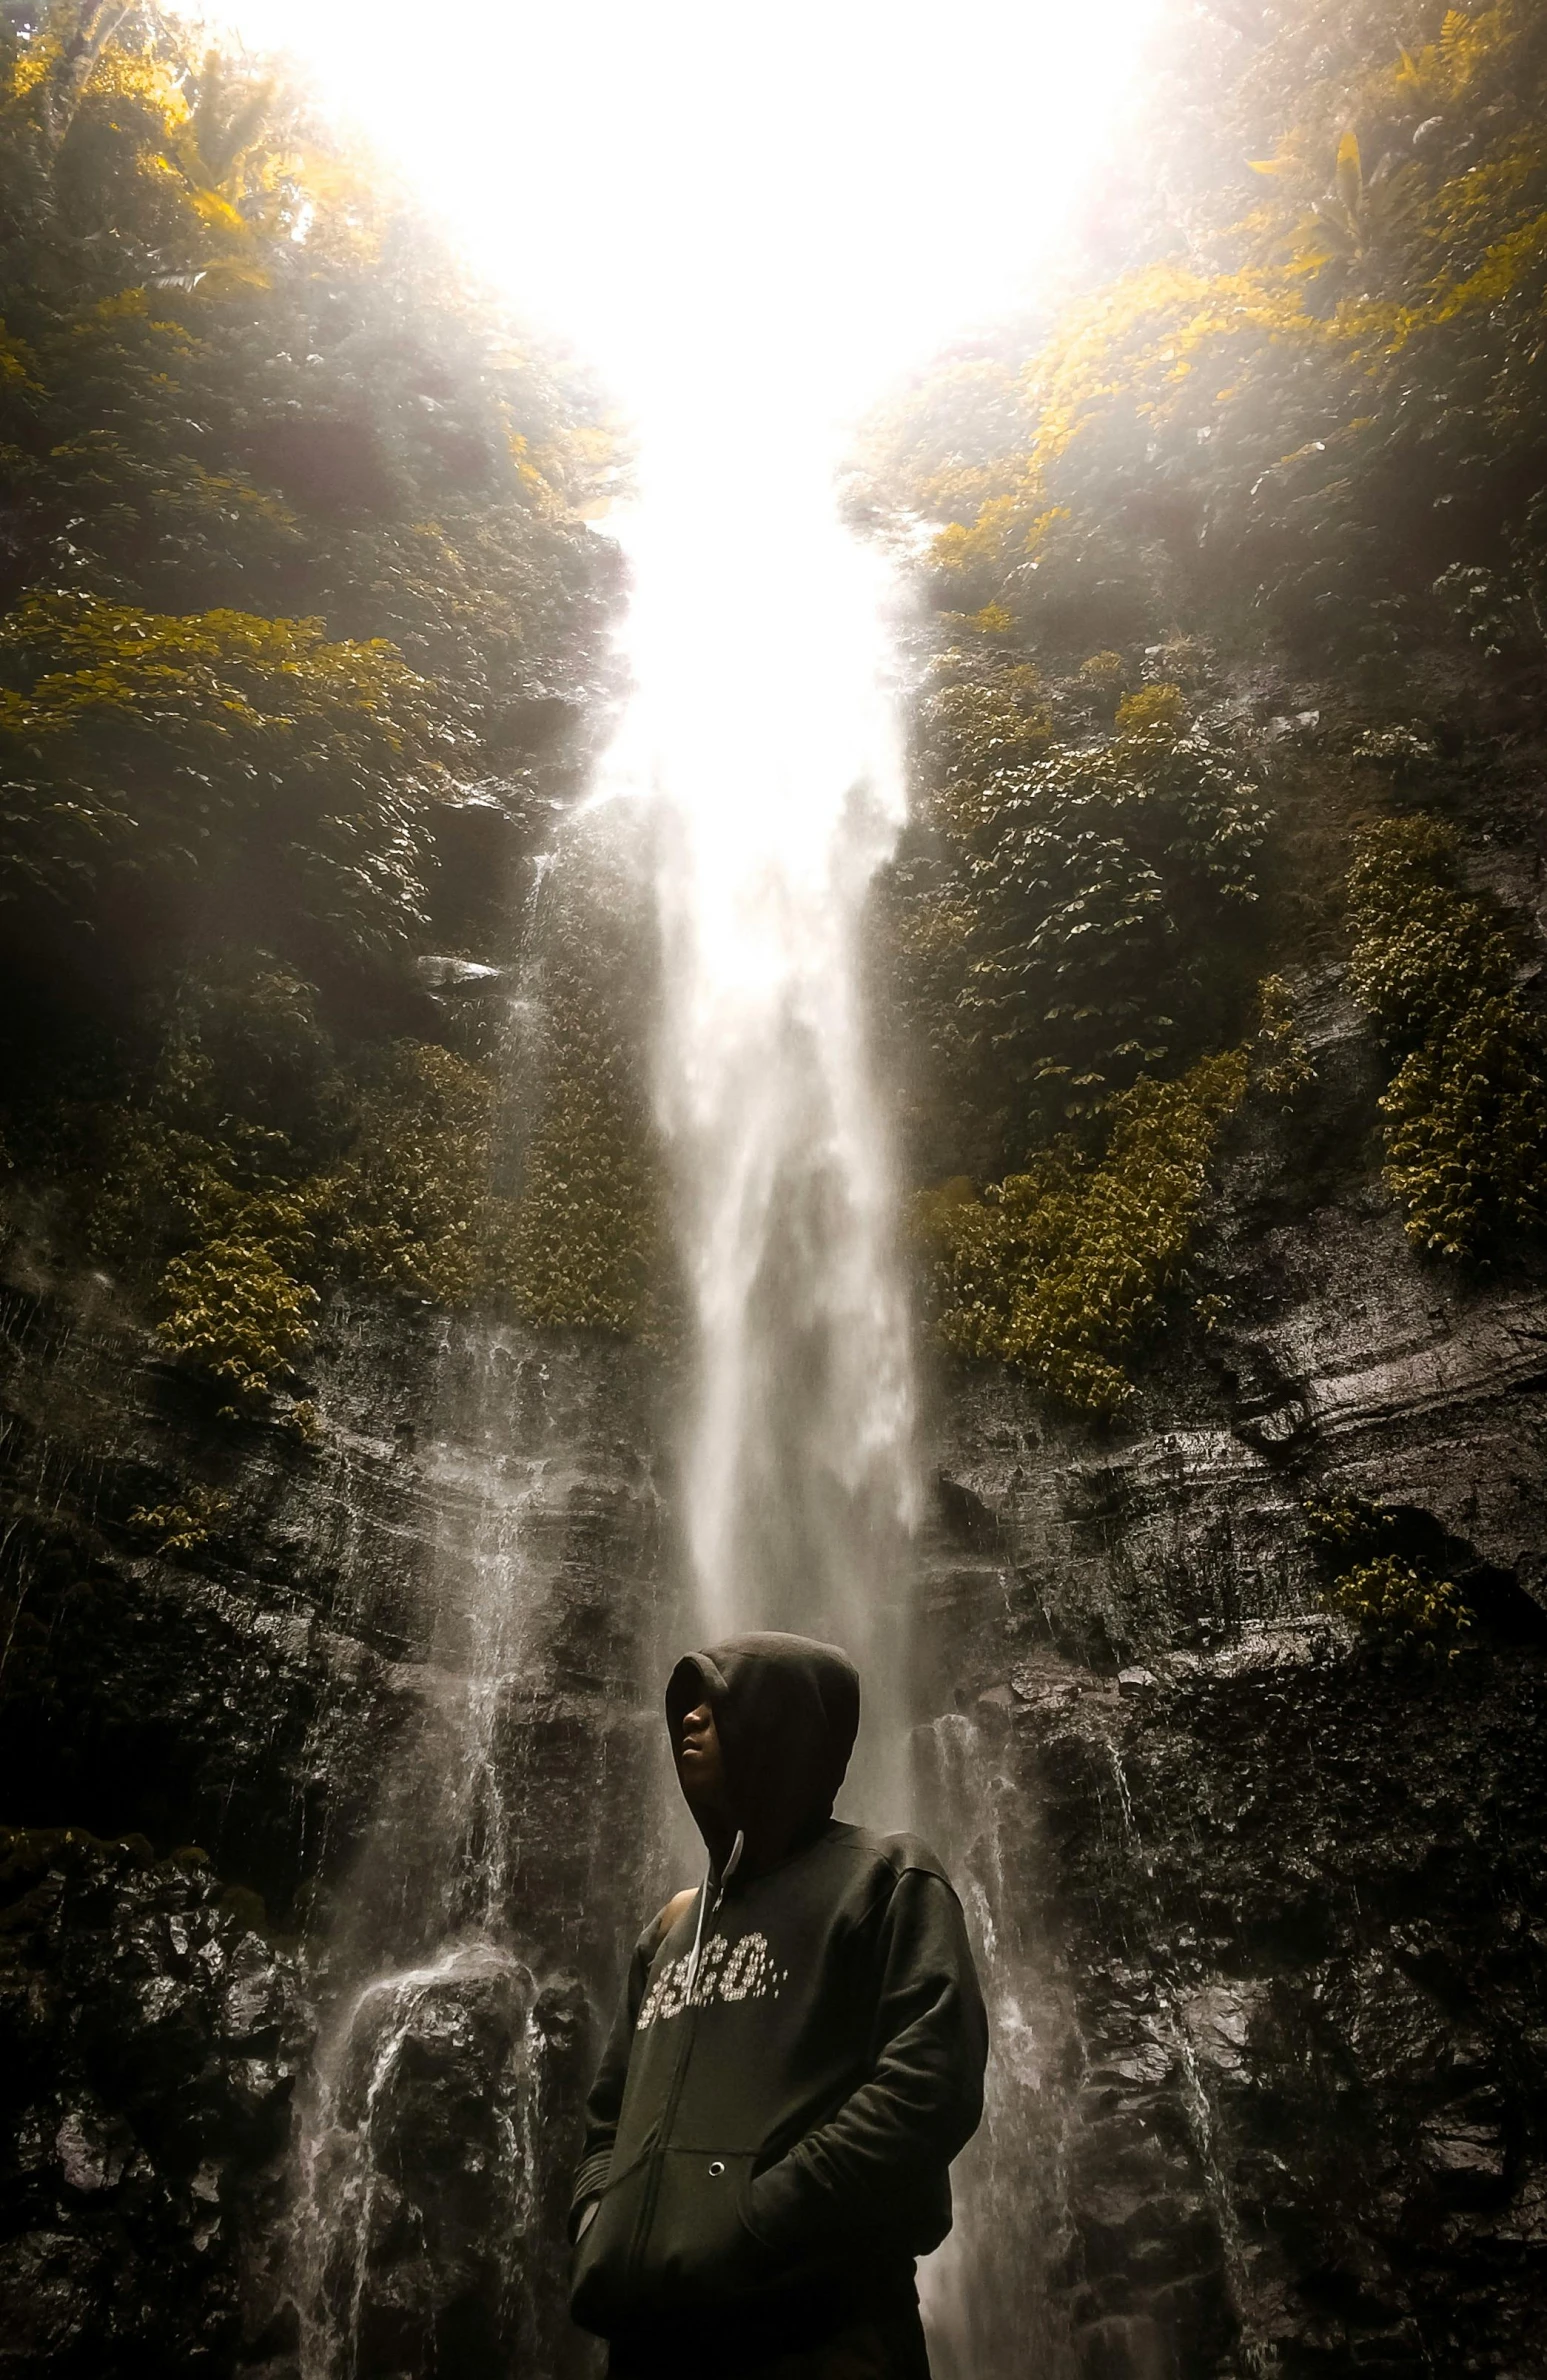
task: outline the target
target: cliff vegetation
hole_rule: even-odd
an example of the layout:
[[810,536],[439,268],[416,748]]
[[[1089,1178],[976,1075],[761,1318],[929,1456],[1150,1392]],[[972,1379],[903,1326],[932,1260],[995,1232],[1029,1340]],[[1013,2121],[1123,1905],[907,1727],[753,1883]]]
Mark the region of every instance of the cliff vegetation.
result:
[[[583,1312],[555,1296],[551,1167],[567,1086],[553,1084],[529,1200],[505,1161],[496,1080],[521,884],[583,765],[617,581],[613,549],[587,528],[614,465],[597,398],[572,367],[532,346],[368,159],[350,152],[282,75],[196,40],[180,17],[73,3],[7,11],[0,27],[0,434],[8,490],[0,552],[0,883],[5,922],[0,1094],[12,1234],[95,1261],[230,1414],[279,1411],[307,1431],[306,1357],[322,1302],[339,1281],[445,1305],[498,1293],[529,1315],[619,1323],[633,1313],[630,1258],[618,1254]],[[602,957],[542,960],[587,1012],[579,1071],[630,1152],[645,1127]]]
[[[1482,884],[1491,858],[1530,852],[1539,826],[1547,586],[1547,22],[1528,0],[1460,10],[1434,0],[1301,6],[1249,0],[1165,21],[1140,123],[1090,217],[1083,263],[1064,302],[948,354],[871,422],[854,483],[859,517],[908,540],[936,620],[916,701],[916,816],[885,892],[882,1005],[896,1014],[915,1180],[949,1185],[923,1201],[941,1332],[952,1349],[1017,1362],[1053,1403],[1110,1412],[1123,1402],[1120,1350],[1179,1288],[1230,1101],[1199,1122],[1189,1084],[1224,1080],[1255,1029],[1259,1096],[1286,1096],[1261,1036],[1292,1032],[1293,984],[1344,961],[1393,1068],[1382,1105],[1389,1189],[1426,1259],[1500,1262],[1540,1223],[1547,1136],[1541,1009],[1519,916]],[[1121,1200],[1138,1123],[1184,1116],[1177,1195]]]

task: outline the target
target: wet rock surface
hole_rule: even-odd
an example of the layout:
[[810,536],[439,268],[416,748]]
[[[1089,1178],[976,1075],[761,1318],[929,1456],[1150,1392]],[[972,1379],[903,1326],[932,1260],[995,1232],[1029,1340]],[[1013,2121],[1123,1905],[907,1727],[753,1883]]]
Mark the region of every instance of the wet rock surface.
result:
[[[1321,1078],[1310,1107],[1243,1127],[1192,1295],[1145,1367],[1135,1410],[1105,1436],[1048,1423],[1012,1377],[981,1372],[944,1381],[930,1421],[937,1490],[920,1576],[921,1819],[953,1866],[986,1952],[997,2016],[993,2112],[960,2171],[964,2223],[931,2277],[939,2380],[1034,2372],[1039,2380],[1343,2380],[1374,2373],[1538,2380],[1547,2372],[1547,1776],[1543,1583],[1547,1295],[1529,1267],[1466,1278],[1413,1260],[1373,1172],[1374,1071],[1333,985],[1306,993]],[[601,1340],[548,1344],[415,1311],[334,1309],[319,1353],[315,1444],[273,1427],[224,1430],[94,1283],[25,1279],[0,1308],[8,1655],[0,1681],[0,1814],[16,1824],[0,1895],[9,2158],[0,2206],[1,2371],[101,2376],[208,2371],[295,2380],[307,2321],[330,2320],[360,2375],[563,2373],[589,2368],[562,2316],[562,2197],[596,2022],[642,1912],[682,1880],[653,1830],[654,1676],[674,1622],[649,1360]],[[1461,1587],[1474,1621],[1453,1660],[1370,1643],[1327,1609],[1305,1507],[1347,1493],[1381,1502]],[[290,2229],[312,2186],[333,2209],[307,2273]],[[487,1659],[471,1640],[507,1589],[523,1618]],[[257,1889],[294,1951],[273,1948],[242,1891]],[[484,1699],[472,1732],[458,1697],[482,1657]]]
[[353,2370],[363,2376],[436,2371],[556,2371],[573,2358],[564,2311],[564,2239],[580,2084],[577,2047],[586,2030],[585,2002],[573,1983],[542,1988],[520,1961],[483,1947],[443,1958],[436,1970],[384,1981],[354,2029],[332,2123],[312,2141],[302,2204],[306,2218],[325,2205],[330,2219],[319,2224],[318,2288],[332,2303],[350,2306]]
[[279,1426],[222,1427],[195,1388],[158,1359],[153,1340],[121,1319],[89,1279],[11,1288],[0,1307],[7,1656],[0,1678],[0,1803],[14,1822],[143,1832],[159,1845],[199,1842],[224,1870],[262,1891],[282,1922],[364,1826],[379,1771],[411,1709],[407,1686],[436,1519],[408,1456],[433,1394],[434,1348],[427,1331],[379,1314],[339,1314],[324,1363],[324,1434],[311,1446]]
[[[1028,1786],[1042,1801],[1057,1882],[1048,1920],[1079,1979],[1075,2009],[1083,2067],[1066,2112],[1071,2171],[1091,2177],[1092,2201],[1076,2186],[1065,2214],[1065,2277],[1077,2320],[1144,2315],[1171,2337],[1182,2368],[1210,2368],[1198,2321],[1212,2326],[1216,2359],[1238,2338],[1287,2373],[1426,2370],[1491,2373],[1539,2369],[1547,2258],[1539,2211],[1547,2171],[1547,1935],[1540,1925],[1547,1881],[1547,1669],[1540,1656],[1481,1652],[1428,1676],[1335,1650],[1316,1663],[1205,1672],[1127,1711],[1098,1689],[1050,1725],[1027,1706]],[[1154,2305],[1156,2278],[1171,2292],[1187,2281],[1190,2313]],[[1122,2181],[1124,2163],[1149,2143],[1149,2171]],[[1156,2276],[1157,2256],[1194,2270]]]
[[293,2094],[312,2042],[296,1959],[267,1939],[253,1895],[225,1887],[197,1852],[158,1862],[143,1839],[107,1844],[77,1831],[0,1831],[0,2101],[0,2373],[93,2376],[228,2370],[284,2323],[275,2253],[287,2189]]
[[[322,2254],[346,2288],[351,2369],[361,2373],[559,2371],[585,2351],[563,2320],[564,2217],[582,2090],[624,1945],[662,1893],[646,1772],[658,1722],[640,1700],[663,1593],[648,1361],[606,1341],[551,1342],[422,1310],[339,1304],[328,1315],[315,1362],[316,1439],[275,1424],[228,1427],[95,1280],[32,1270],[0,1300],[0,1457],[5,1517],[0,1679],[0,1818],[13,1823],[0,1890],[0,2060],[10,2153],[0,2198],[0,2372],[120,2375],[245,2371],[294,2380],[309,2312],[305,2117],[319,2045],[380,1976],[393,2006],[405,1972],[477,1936],[474,1968],[416,1995],[398,2048],[378,2073],[379,2028],[364,2026],[325,2154],[342,2173]],[[489,1611],[515,1615],[471,1730],[487,1776],[468,1773],[467,1679]],[[442,1803],[472,1794],[464,1871]],[[371,2102],[367,2207],[349,2171]],[[288,1951],[254,1927],[261,1895]]]
[[[961,2166],[962,2198],[983,2245],[941,2275],[950,2380],[987,2368],[1096,2380],[1435,2374],[1527,2380],[1547,2372],[1547,1614],[1544,1599],[1547,1294],[1531,1262],[1470,1277],[1414,1259],[1380,1188],[1370,1134],[1379,1077],[1334,984],[1302,993],[1321,1076],[1294,1118],[1246,1118],[1192,1287],[1212,1301],[1209,1328],[1183,1311],[1142,1372],[1134,1410],[1105,1437],[1048,1424],[1009,1375],[963,1374],[944,1384],[934,1426],[941,1471],[924,1571],[921,1695],[953,1678],[955,1702],[920,1737],[930,1820],[964,1879],[999,2018],[991,2118]],[[1306,1523],[1308,1505],[1354,1495],[1381,1504],[1463,1594],[1471,1623],[1456,1648],[1370,1639],[1333,1614]],[[1007,2211],[1020,2206],[1025,2230],[1006,2246]]]
[[[1547,1848],[1547,1656],[1490,1646],[1438,1665],[1395,1663],[1329,1629],[1286,1653],[1268,1631],[1251,1661],[1225,1654],[1132,1693],[1048,1652],[1019,1666],[1007,1701],[984,1699],[935,1731],[937,1817],[980,1927],[994,1923],[989,1965],[1000,2018],[991,2124],[963,2162],[964,2196],[1020,2199],[1031,2257],[1000,2276],[1005,2303],[1031,2307],[1045,2324],[1039,2369],[1072,2374],[1537,2374],[1547,2367]],[[997,2340],[991,2312],[975,2328],[990,2369]]]

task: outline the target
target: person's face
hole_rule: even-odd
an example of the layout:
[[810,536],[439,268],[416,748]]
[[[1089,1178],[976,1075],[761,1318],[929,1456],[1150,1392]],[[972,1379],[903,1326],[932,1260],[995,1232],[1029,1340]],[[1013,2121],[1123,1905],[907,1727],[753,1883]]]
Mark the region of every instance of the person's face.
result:
[[696,1818],[721,1820],[729,1816],[722,1753],[712,1708],[703,1701],[685,1714],[673,1750],[683,1794]]

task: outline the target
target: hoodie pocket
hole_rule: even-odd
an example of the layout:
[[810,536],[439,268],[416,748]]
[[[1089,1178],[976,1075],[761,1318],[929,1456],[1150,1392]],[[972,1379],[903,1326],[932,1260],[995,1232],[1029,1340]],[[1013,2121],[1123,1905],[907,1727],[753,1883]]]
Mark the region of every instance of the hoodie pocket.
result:
[[769,2275],[770,2257],[746,2224],[746,2207],[754,2153],[671,2148],[625,2175],[605,2193],[575,2252],[570,2311],[581,2325],[605,2335],[677,2309],[710,2305],[754,2291]]

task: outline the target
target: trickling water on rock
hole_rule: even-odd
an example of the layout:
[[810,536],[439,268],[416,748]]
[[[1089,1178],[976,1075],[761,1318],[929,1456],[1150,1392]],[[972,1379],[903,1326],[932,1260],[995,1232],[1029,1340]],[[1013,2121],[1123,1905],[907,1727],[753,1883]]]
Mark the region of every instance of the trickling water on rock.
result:
[[428,2362],[528,2364],[542,2326],[540,2253],[542,2085],[548,2048],[533,1975],[511,1954],[485,1938],[451,1948],[427,1966],[373,1981],[350,2004],[315,2078],[318,2110],[308,2129],[302,2223],[308,2265],[302,2371],[360,2373],[424,2368]]
[[[617,1850],[641,1873],[652,1857],[636,1779],[644,1741],[632,1711],[639,1636],[652,1633],[653,1498],[648,1478],[617,1443],[581,1357],[510,1328],[471,1323],[445,1331],[439,1370],[440,1425],[415,1458],[439,1525],[413,1722],[388,1773],[328,1951],[323,1984],[329,2008],[304,2111],[294,2253],[305,2380],[355,2380],[407,2370],[561,2369],[568,2354],[557,2275],[569,2142],[589,2018],[583,1979],[610,1965]],[[640,1571],[636,1602],[611,1564],[631,1539]]]

